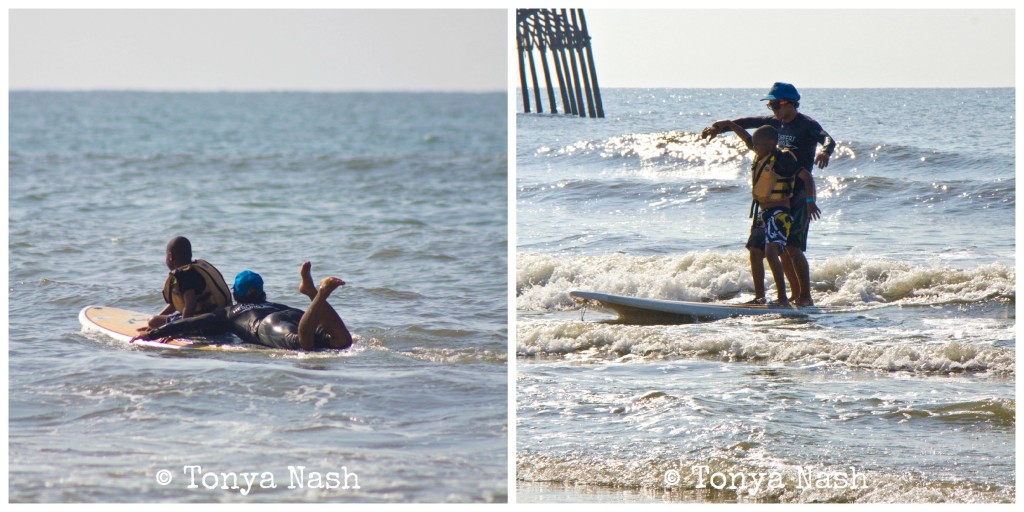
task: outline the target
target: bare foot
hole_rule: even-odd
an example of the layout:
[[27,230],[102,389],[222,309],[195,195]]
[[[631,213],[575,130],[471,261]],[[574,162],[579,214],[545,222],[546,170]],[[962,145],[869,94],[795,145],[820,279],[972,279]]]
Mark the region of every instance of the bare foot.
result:
[[301,281],[298,290],[301,293],[307,296],[312,300],[316,296],[317,290],[314,284],[311,274],[311,262],[307,261],[301,265],[300,270]]
[[325,294],[325,297],[329,296],[335,289],[345,284],[345,282],[339,278],[335,277],[327,277],[321,281],[320,292]]
[[814,304],[813,299],[808,298],[804,299],[798,300],[794,302],[798,307],[809,307],[814,306]]

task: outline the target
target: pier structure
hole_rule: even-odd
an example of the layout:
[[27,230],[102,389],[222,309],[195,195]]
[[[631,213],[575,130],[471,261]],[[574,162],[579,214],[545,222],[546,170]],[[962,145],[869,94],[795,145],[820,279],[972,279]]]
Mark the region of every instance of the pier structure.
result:
[[[603,118],[604,113],[591,44],[583,9],[517,9],[517,46],[520,80],[524,111],[531,114],[531,92],[536,105],[536,112],[543,113],[544,107],[537,63],[539,59],[550,113],[559,114],[557,98],[561,100],[561,113],[582,117]],[[554,71],[554,82],[552,75],[552,67]]]

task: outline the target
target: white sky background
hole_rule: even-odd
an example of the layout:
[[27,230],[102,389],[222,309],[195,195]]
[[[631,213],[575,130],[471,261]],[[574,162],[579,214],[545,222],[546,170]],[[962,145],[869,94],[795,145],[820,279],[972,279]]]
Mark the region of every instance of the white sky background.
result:
[[777,80],[796,84],[798,88],[921,87],[1013,87],[1015,76],[1014,12],[1010,10],[758,10],[614,10],[584,9],[592,42],[600,87],[767,87]]
[[[506,90],[506,58],[515,55],[514,38],[507,34],[506,10],[483,10],[157,10],[9,10],[9,84],[12,89],[267,90]],[[601,87],[762,87],[775,81],[789,81],[800,87],[1005,87],[1014,85],[1014,12],[1008,9],[996,10],[775,10],[605,9],[585,8]]]
[[9,10],[9,85],[11,89],[119,89],[195,91],[223,90],[384,91],[507,91],[507,10],[53,10]]

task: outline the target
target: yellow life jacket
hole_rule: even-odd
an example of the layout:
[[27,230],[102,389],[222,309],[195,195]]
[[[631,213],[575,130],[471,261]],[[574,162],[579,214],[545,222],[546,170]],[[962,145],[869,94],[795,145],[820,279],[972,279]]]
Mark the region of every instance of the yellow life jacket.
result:
[[[765,157],[754,161],[751,168],[752,174],[752,194],[754,201],[759,203],[774,202],[789,199],[793,194],[793,187],[796,176],[786,177],[781,176],[774,171],[774,166],[776,162],[776,155],[775,151]],[[787,149],[782,153],[789,153]]]
[[174,305],[178,312],[183,312],[185,305],[184,297],[175,277],[175,272],[195,269],[204,281],[205,286],[203,291],[196,296],[196,313],[201,314],[210,312],[222,307],[230,306],[232,302],[229,289],[221,273],[211,264],[204,260],[198,259],[187,265],[180,267],[169,273],[164,285],[163,296],[166,302]]

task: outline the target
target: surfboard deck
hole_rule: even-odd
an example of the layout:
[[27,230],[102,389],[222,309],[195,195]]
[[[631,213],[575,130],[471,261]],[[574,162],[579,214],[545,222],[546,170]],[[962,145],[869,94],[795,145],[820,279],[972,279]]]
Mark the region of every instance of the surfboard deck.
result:
[[[83,331],[98,332],[119,341],[128,342],[138,334],[138,328],[147,326],[150,314],[103,306],[87,306],[80,311],[79,318]],[[131,344],[142,347],[158,349],[175,350],[189,349],[218,350],[237,348],[252,348],[248,345],[240,344],[217,344],[205,339],[176,338],[168,341],[156,340],[137,340]]]
[[601,308],[615,312],[619,321],[655,324],[692,323],[711,321],[741,316],[762,315],[780,315],[786,317],[805,317],[826,312],[819,307],[809,307],[733,304],[729,303],[706,303],[639,298],[584,291],[573,291],[569,294],[577,303],[594,304]]

